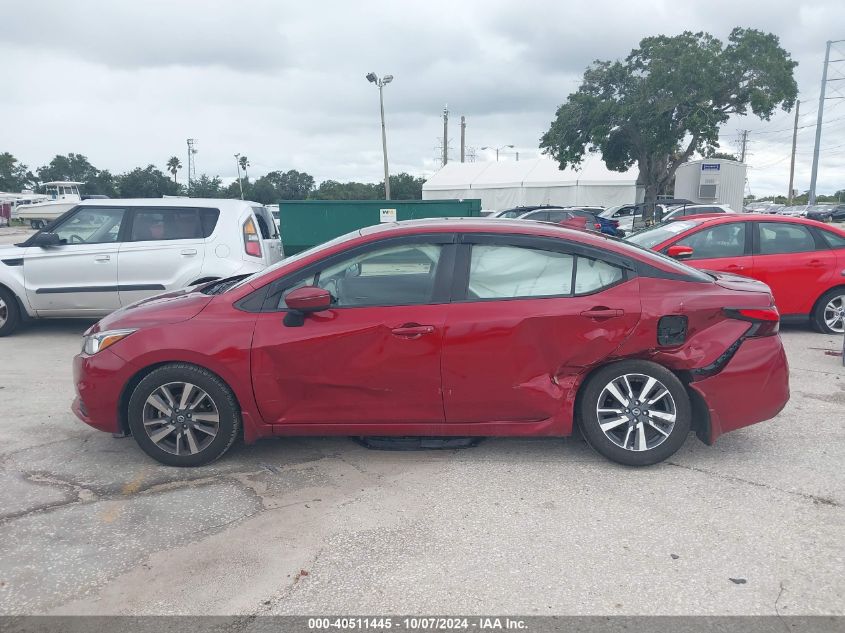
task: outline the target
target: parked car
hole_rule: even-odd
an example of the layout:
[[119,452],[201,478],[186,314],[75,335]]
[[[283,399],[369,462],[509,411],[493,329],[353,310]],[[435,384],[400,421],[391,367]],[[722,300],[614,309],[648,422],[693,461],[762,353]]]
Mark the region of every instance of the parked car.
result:
[[766,284],[736,276],[706,274],[651,251],[595,233],[570,230],[548,223],[478,219],[431,219],[368,227],[291,257],[255,275],[213,282],[149,299],[111,314],[85,333],[82,352],[74,359],[76,415],[91,426],[110,433],[131,433],[145,453],[165,464],[193,467],[219,458],[241,435],[248,444],[261,437],[306,435],[379,436],[568,436],[577,424],[593,448],[609,459],[628,465],[655,464],[676,452],[692,429],[709,444],[722,433],[774,417],[788,401],[788,367],[778,332],[778,315]]
[[680,205],[682,206],[671,207],[664,214],[660,220],[664,222],[668,222],[691,216],[707,214],[720,214],[725,213],[732,214],[737,213],[726,205]]
[[817,205],[801,205],[785,207],[778,214],[793,217],[803,217],[819,221],[826,222],[832,221],[832,218],[834,206],[829,204],[821,204]]
[[587,221],[586,230],[595,230],[609,235],[621,237],[625,234],[618,229],[618,223],[614,220],[599,217],[593,213],[584,210],[580,208],[545,208],[532,211],[518,217],[521,220],[532,220],[559,223],[574,217],[582,217]]
[[727,214],[723,216],[684,219],[648,229],[627,238],[631,242],[689,262],[697,268],[744,275],[765,282],[771,289],[783,320],[809,320],[818,331],[828,333],[845,333],[845,231],[807,219],[754,214]]
[[838,222],[845,221],[845,204],[837,204],[832,206],[831,213],[831,221]]
[[523,206],[497,211],[485,217],[491,218],[506,219],[514,219],[524,215],[532,211],[543,209],[559,209],[559,206],[551,205],[537,205]]
[[11,334],[24,318],[63,317],[99,317],[152,295],[237,274],[258,272],[281,259],[281,243],[272,218],[262,205],[238,200],[173,198],[155,199],[87,200],[75,207],[21,244],[0,247],[0,336]]
[[601,226],[599,229],[602,233],[616,237],[623,237],[627,234],[624,229],[620,228],[620,224],[618,220],[604,217],[599,214],[605,210],[601,207],[565,207],[565,209],[571,211],[577,215],[582,215],[594,224],[597,223]]

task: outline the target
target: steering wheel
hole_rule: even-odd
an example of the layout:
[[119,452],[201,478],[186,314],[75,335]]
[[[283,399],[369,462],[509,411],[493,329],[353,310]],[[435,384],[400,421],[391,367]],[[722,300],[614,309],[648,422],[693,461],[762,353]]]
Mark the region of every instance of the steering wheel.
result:
[[68,241],[69,244],[80,243],[84,243],[85,239],[80,236],[75,234],[73,234],[69,236]]

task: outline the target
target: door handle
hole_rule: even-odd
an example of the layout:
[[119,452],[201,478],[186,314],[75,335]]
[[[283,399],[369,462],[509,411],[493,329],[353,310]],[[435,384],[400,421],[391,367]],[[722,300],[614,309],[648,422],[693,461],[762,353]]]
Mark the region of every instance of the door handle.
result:
[[197,254],[197,250],[195,249],[184,249],[181,251],[181,255],[186,256],[193,256]]
[[725,267],[726,272],[727,271],[741,271],[745,269],[745,267],[741,265],[730,265]]
[[580,314],[585,317],[596,319],[601,319],[618,317],[623,315],[624,311],[620,309],[612,309],[604,307],[596,307],[592,309],[583,311]]
[[814,259],[814,260],[809,261],[808,266],[814,268],[820,268],[825,266],[824,262],[820,260]]
[[430,334],[435,331],[435,327],[430,325],[421,325],[410,323],[391,329],[392,334],[399,337],[414,339],[418,338],[426,334]]
[[99,255],[94,258],[96,262],[109,262],[110,260],[110,256],[108,255]]

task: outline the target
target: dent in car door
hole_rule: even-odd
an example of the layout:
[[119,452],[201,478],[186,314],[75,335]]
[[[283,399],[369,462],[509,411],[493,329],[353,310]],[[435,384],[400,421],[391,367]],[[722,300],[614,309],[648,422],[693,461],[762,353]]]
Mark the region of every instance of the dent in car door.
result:
[[[550,433],[560,433],[559,423],[566,419],[566,404],[578,375],[608,357],[617,349],[639,320],[641,310],[637,280],[630,272],[604,262],[564,252],[555,253],[473,237],[475,253],[468,253],[469,245],[463,247],[465,268],[470,270],[469,284],[457,292],[465,292],[466,299],[448,305],[443,360],[444,404],[447,424],[490,422],[528,422],[551,421]],[[591,289],[590,277],[605,287]],[[543,283],[532,283],[532,276],[545,276]],[[477,284],[473,287],[473,268],[479,272]],[[578,267],[582,270],[581,282],[578,277]]]
[[[427,243],[419,250],[430,256],[435,268],[416,270],[405,255],[419,244],[399,245],[407,251],[374,249],[354,256],[351,262],[343,253],[335,263],[322,263],[302,277],[287,281],[268,300],[273,310],[284,309],[284,294],[301,285],[318,285],[330,291],[336,304],[331,309],[306,316],[301,327],[289,327],[284,324],[285,311],[262,312],[257,320],[252,347],[252,373],[255,395],[263,420],[278,425],[316,424],[355,425],[355,432],[376,432],[378,425],[422,424],[439,426],[443,420],[440,365],[445,318],[445,303],[454,250],[454,244]],[[453,237],[436,238],[444,242]],[[408,305],[387,305],[391,302]]]

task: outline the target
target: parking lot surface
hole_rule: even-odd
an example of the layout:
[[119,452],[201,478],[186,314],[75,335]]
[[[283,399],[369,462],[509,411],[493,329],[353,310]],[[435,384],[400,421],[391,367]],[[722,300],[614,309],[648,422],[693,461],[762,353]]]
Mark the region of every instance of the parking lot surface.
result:
[[599,457],[579,439],[489,439],[466,450],[394,452],[368,450],[346,438],[294,438],[239,445],[212,466],[194,469],[165,468],[145,456],[131,438],[117,439],[84,426],[68,410],[73,394],[70,362],[90,321],[35,322],[0,344],[0,614],[449,614],[845,614],[845,474],[845,371],[841,338],[790,327],[782,335],[790,361],[792,400],[776,419],[725,435],[709,448],[691,436],[682,450],[665,463],[640,470],[618,466]]

